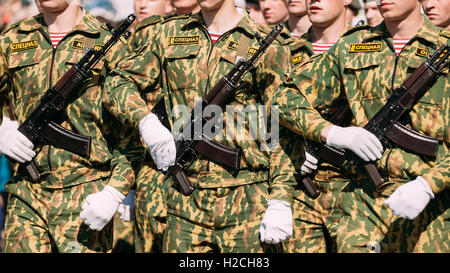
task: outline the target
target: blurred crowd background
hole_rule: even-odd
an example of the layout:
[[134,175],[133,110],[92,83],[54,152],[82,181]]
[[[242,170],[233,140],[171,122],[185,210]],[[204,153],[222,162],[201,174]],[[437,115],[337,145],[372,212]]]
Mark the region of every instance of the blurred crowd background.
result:
[[[82,5],[101,21],[116,24],[122,21],[128,15],[134,11],[135,2],[140,2],[139,4],[149,6],[147,13],[151,13],[165,16],[176,13],[183,14],[175,9],[187,5],[191,2],[196,3],[196,0],[142,0],[138,1],[130,0],[82,0]],[[290,2],[294,3],[297,0],[235,0],[236,5],[247,9],[254,20],[261,24],[275,24],[288,19]],[[25,18],[33,16],[39,13],[39,11],[34,0],[0,0],[0,21],[1,25],[0,30],[2,30],[8,26]],[[348,15],[349,23],[353,25],[362,24],[367,22],[364,12],[364,0],[353,0]]]

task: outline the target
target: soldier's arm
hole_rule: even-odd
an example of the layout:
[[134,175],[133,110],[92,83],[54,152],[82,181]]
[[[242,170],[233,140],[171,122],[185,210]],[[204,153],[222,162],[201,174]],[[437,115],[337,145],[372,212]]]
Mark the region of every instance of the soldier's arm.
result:
[[441,145],[436,162],[436,165],[429,169],[430,170],[421,176],[430,184],[430,185],[434,193],[436,194],[448,189],[450,182],[450,151],[449,153],[450,145],[450,103],[449,99],[450,93],[450,81],[447,73],[447,78],[443,87],[443,97],[446,98],[443,105],[444,109],[443,109],[442,113],[444,113],[444,133],[443,142]]
[[146,115],[150,113],[150,109],[140,94],[139,90],[147,90],[152,89],[159,79],[160,73],[160,69],[159,58],[152,45],[147,43],[134,52],[121,50],[120,60],[115,67],[107,77],[105,81],[105,87],[106,95],[104,98],[104,103],[109,112],[119,120],[124,123],[130,124],[137,129],[140,122]]
[[2,122],[3,116],[5,116],[8,112],[7,113],[8,101],[8,94],[7,94],[9,86],[9,79],[8,74],[9,76],[6,58],[2,50],[0,50],[0,111],[0,125]]
[[118,126],[114,129],[113,133],[117,141],[117,142],[113,150],[113,155],[110,166],[111,171],[111,175],[107,184],[118,190],[124,195],[127,195],[133,184],[138,174],[145,156],[145,149],[141,142],[139,132],[135,129],[127,125],[122,125],[117,121]]
[[333,54],[325,53],[312,59],[301,65],[300,69],[295,70],[280,87],[275,95],[276,101],[280,108],[280,123],[281,123],[296,133],[319,142],[326,142],[326,133],[332,124],[324,119],[322,117],[317,109],[326,105],[330,105],[339,99],[340,95],[341,87],[340,75],[338,62]]
[[[288,152],[289,135],[283,133],[284,128],[280,126],[278,134],[279,140],[279,144],[272,148],[270,153],[269,174],[269,200],[280,200],[292,203],[294,187],[296,183],[294,175],[295,169],[294,165],[289,157]],[[289,51],[286,46],[275,46],[265,54],[265,59],[262,63],[260,71],[257,75],[257,89],[265,92],[262,94],[264,103],[268,106],[274,106],[271,110],[271,115],[275,115],[276,120],[278,114],[276,110],[276,106],[272,104],[273,100],[273,96],[279,86],[284,80],[287,74],[292,68],[291,60]],[[274,141],[274,135],[270,141]],[[271,130],[274,131],[273,124]]]

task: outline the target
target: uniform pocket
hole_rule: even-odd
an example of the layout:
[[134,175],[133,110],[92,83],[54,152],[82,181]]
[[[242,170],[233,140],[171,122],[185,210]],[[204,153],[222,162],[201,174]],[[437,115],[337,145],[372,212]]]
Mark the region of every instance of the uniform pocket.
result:
[[174,45],[167,48],[164,54],[166,59],[167,73],[168,82],[169,86],[172,91],[176,91],[190,89],[195,89],[195,78],[192,74],[195,72],[196,62],[196,58],[198,54],[200,49],[200,45]]

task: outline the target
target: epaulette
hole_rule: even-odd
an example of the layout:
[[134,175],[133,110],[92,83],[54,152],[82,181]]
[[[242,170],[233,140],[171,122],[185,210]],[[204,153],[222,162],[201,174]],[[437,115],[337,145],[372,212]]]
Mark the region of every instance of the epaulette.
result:
[[[283,27],[283,29],[280,33],[276,38],[275,40],[277,40],[281,45],[285,45],[290,36],[289,32],[286,27]],[[270,26],[258,24],[256,28],[264,34],[267,35],[272,31],[274,26]]]
[[164,19],[160,16],[158,15],[154,15],[146,18],[142,21],[136,25],[135,30],[135,31],[139,31],[139,30],[148,26],[149,26],[153,25],[162,21]]
[[440,35],[446,37],[446,38],[450,38],[450,30],[446,28],[442,28],[440,31]]
[[176,14],[163,17],[163,21],[164,23],[167,22],[177,19],[184,19],[188,18],[193,14],[189,13],[188,14],[176,15]]
[[352,27],[345,32],[342,36],[342,37],[346,36],[351,35],[351,34],[361,30],[368,29],[372,28],[368,25],[358,25],[360,26],[356,26]]
[[295,38],[291,37],[289,40],[288,46],[292,53],[293,52],[300,50],[298,49],[304,48],[308,55],[310,56],[314,54],[313,49],[311,43],[306,40],[302,38]]

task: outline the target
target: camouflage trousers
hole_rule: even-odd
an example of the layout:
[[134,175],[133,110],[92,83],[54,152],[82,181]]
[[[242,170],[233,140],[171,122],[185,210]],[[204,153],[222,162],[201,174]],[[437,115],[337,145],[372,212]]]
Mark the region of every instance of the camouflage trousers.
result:
[[268,188],[268,183],[262,182],[234,187],[220,188],[196,188],[191,196],[184,196],[173,187],[169,188],[167,199],[168,212],[167,217],[167,226],[163,244],[163,252],[177,252],[181,253],[198,252],[249,253],[273,252],[273,246],[262,244],[259,238],[259,230],[261,221],[267,206]]
[[120,214],[116,213],[113,218],[114,223],[113,234],[113,238],[112,253],[134,253],[135,251],[134,225],[134,221],[125,221],[120,218]]
[[135,249],[137,253],[162,252],[162,247],[163,237],[166,226],[167,209],[166,202],[166,196],[169,186],[168,181],[164,180],[165,176],[150,165],[146,164],[142,168],[136,180],[135,216],[135,225],[134,229],[135,239]]
[[340,193],[349,180],[339,179],[321,179],[317,174],[314,183],[318,186],[321,191],[320,195],[315,199],[310,198],[303,189],[296,189],[292,205],[293,217],[293,236],[287,240],[283,242],[283,251],[289,253],[328,253],[336,252],[336,242],[337,230],[342,213],[339,207]]
[[40,183],[34,183],[24,180],[7,182],[6,189],[10,196],[7,208],[7,213],[5,227],[6,232],[5,239],[5,252],[12,252],[40,253],[57,252],[110,252],[112,246],[113,226],[112,221],[101,231],[94,231],[82,222],[79,216],[83,202],[89,194],[100,191],[106,183],[105,179],[92,181],[61,189],[49,189],[42,187]]
[[394,215],[388,206],[382,204],[401,183],[388,182],[380,187],[377,191],[370,181],[352,181],[343,193],[341,206],[343,214],[338,231],[338,252],[386,252],[390,253],[397,252],[421,252],[432,253],[439,252],[450,253],[450,194],[448,190],[436,195],[428,204],[422,213],[413,220],[404,219]]

